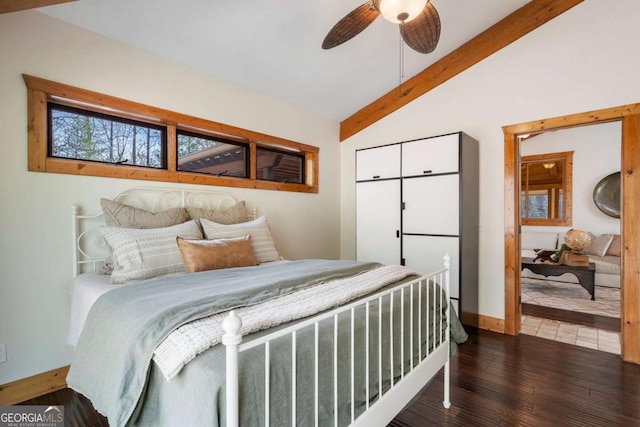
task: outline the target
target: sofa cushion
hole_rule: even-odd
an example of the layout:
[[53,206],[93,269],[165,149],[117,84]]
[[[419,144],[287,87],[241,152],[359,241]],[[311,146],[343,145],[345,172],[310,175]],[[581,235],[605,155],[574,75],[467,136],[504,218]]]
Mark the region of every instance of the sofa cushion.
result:
[[589,261],[595,263],[596,273],[620,275],[621,273],[621,258],[616,256],[606,256],[602,257],[591,255],[589,257]]
[[613,234],[604,234],[599,236],[589,233],[591,239],[591,243],[586,249],[586,253],[589,255],[594,255],[604,257],[611,243],[613,238]]
[[605,255],[608,256],[616,256],[620,257],[621,256],[622,246],[621,238],[620,234],[614,234],[611,243],[608,248]]

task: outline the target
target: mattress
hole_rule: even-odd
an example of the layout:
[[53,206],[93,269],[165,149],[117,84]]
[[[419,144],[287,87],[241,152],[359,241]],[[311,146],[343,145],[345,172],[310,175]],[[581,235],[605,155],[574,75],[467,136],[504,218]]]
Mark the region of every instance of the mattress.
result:
[[91,307],[100,296],[111,290],[126,285],[118,285],[110,283],[110,276],[96,273],[86,273],[76,276],[69,285],[68,291],[70,302],[70,316],[69,325],[67,333],[67,343],[75,347]]

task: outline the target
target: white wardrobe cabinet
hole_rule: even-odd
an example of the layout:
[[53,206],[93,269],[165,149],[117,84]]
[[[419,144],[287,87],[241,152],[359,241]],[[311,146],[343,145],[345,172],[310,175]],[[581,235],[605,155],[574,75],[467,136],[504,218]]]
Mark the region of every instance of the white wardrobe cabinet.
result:
[[376,262],[388,265],[396,265],[401,263],[400,248],[401,242],[400,229],[401,213],[395,204],[384,202],[389,199],[400,199],[400,179],[390,180],[362,182],[358,184],[356,199],[356,243],[358,250],[357,260]]
[[460,210],[459,199],[459,175],[438,175],[408,179],[403,179],[403,233],[413,233],[437,235],[458,235],[459,229]]
[[374,149],[366,149],[358,152],[357,156],[356,181],[376,180],[400,177],[400,169],[401,165],[400,160],[401,154],[399,145],[395,144],[393,145],[385,146]]
[[[457,238],[436,236],[427,236],[405,235],[403,238],[403,255],[406,266],[424,274],[427,272],[433,272],[443,268],[443,254],[448,253],[451,257],[452,266],[450,272],[450,279],[451,283],[459,283],[459,242]],[[452,286],[450,291],[452,299],[460,299],[460,290],[458,286]]]
[[422,140],[418,140],[405,143],[402,146],[402,176],[404,177],[453,172],[459,172],[459,159],[458,134],[453,134],[435,138],[431,138],[428,144]]
[[[451,296],[456,310],[465,321],[465,314],[478,314],[478,213],[479,209],[478,184],[478,142],[462,132],[449,134],[356,151],[356,247],[358,260],[376,261],[388,264],[403,264],[421,273],[426,274],[443,268],[443,255],[448,252],[452,259],[451,276]],[[467,321],[472,322],[478,316],[466,316]]]

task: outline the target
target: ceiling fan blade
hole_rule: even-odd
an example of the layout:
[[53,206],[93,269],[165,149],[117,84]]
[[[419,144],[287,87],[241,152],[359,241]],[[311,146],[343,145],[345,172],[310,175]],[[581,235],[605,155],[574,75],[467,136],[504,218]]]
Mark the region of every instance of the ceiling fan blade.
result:
[[434,51],[439,40],[441,28],[441,22],[437,11],[430,1],[429,1],[420,14],[414,19],[406,23],[400,24],[400,31],[403,39],[409,47],[421,53],[427,54]]
[[322,49],[329,49],[337,46],[351,39],[368,27],[379,15],[378,11],[373,5],[373,1],[368,1],[355,9],[340,20],[329,32],[325,38],[322,45]]

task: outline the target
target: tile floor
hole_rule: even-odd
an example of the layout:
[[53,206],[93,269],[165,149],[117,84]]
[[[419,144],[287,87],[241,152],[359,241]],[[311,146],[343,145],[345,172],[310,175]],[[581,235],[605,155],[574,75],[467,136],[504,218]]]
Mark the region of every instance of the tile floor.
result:
[[593,328],[546,319],[523,315],[522,320],[521,333],[571,344],[616,354],[621,354],[620,339],[619,333],[595,329]]
[[[620,318],[620,289],[595,286],[596,301],[591,301],[589,293],[578,285],[522,277],[522,301],[531,304],[604,316]],[[547,319],[523,315],[521,332],[525,334],[617,354],[621,354],[620,334],[615,332],[600,330],[594,328]]]

